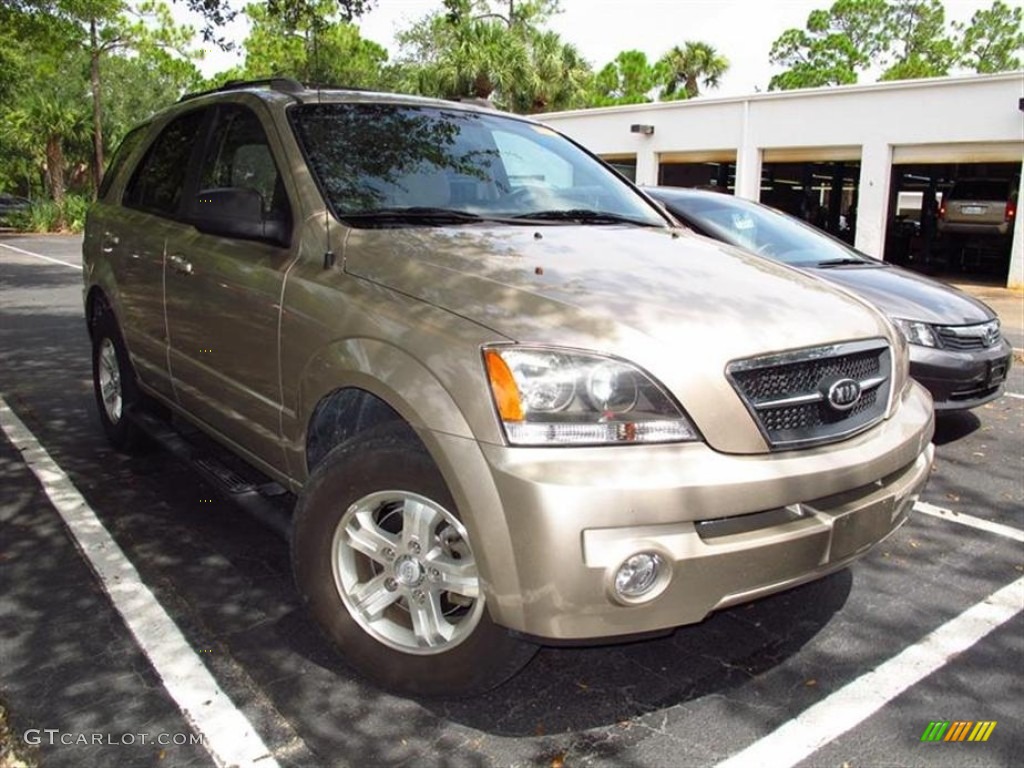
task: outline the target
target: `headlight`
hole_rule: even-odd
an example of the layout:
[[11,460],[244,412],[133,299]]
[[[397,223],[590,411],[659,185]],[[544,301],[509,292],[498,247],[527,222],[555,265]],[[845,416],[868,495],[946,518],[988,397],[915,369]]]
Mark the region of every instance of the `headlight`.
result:
[[891,318],[894,325],[902,334],[908,343],[929,347],[939,347],[938,340],[931,326],[925,323],[898,318]]
[[687,417],[657,383],[637,367],[615,358],[567,350],[510,346],[486,347],[484,357],[493,396],[509,442],[514,445],[661,443],[698,440],[699,436]]

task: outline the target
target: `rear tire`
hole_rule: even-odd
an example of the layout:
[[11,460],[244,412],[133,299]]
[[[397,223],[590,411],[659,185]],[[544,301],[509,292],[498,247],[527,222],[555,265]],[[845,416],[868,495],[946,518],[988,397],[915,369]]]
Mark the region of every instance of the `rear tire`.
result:
[[316,468],[300,498],[296,512],[292,540],[293,565],[298,588],[325,634],[359,672],[385,688],[406,694],[449,697],[473,695],[494,688],[520,670],[534,655],[538,647],[517,639],[490,620],[467,534],[442,476],[412,430],[404,424],[389,424],[362,434],[333,449]]
[[115,449],[123,453],[130,454],[142,452],[146,445],[145,434],[128,416],[129,409],[141,406],[144,397],[138,386],[135,374],[116,320],[110,310],[101,310],[93,327],[92,371],[95,396],[101,424],[108,440]]

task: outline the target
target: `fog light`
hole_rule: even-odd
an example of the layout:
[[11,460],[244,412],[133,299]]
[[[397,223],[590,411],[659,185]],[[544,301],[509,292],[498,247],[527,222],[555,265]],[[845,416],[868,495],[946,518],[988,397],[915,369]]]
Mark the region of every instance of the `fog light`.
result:
[[619,568],[615,575],[614,586],[616,593],[620,596],[627,599],[634,599],[639,598],[647,594],[659,584],[664,560],[660,555],[653,553],[639,553],[628,558]]

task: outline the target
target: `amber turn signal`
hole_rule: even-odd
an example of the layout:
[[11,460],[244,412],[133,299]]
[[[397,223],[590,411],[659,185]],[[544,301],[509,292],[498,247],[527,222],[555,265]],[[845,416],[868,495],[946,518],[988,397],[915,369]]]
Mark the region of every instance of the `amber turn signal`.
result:
[[497,351],[488,348],[485,352],[485,360],[488,376],[500,417],[505,422],[520,422],[524,420],[524,415],[519,391],[509,367]]

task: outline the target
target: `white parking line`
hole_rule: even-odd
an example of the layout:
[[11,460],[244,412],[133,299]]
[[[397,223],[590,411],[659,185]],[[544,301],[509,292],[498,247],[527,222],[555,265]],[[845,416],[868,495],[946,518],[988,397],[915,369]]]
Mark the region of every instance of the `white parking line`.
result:
[[1024,577],[1003,588],[949,621],[894,657],[830,695],[747,748],[718,764],[717,768],[745,768],[768,765],[779,768],[796,765],[828,743],[857,726],[889,702],[969,648],[1024,609]]
[[61,516],[82,554],[98,577],[109,598],[162,681],[167,691],[195,732],[203,737],[204,746],[218,766],[252,766],[262,768],[277,768],[278,763],[246,717],[232,703],[186,640],[177,626],[141,579],[139,574],[68,477],[0,396],[0,427],[39,481],[51,502]]
[[0,243],[0,248],[4,248],[26,255],[45,260],[50,262],[79,270],[83,269],[82,265],[76,264],[26,250],[13,246],[4,243]]
[[1019,542],[1024,542],[1024,530],[982,519],[968,514],[956,512],[936,506],[926,502],[918,502],[914,506],[915,511],[984,531],[1003,536]]
[[1015,393],[1005,392],[1004,395],[1013,398],[1020,399],[1024,399],[1024,394],[1019,394]]

